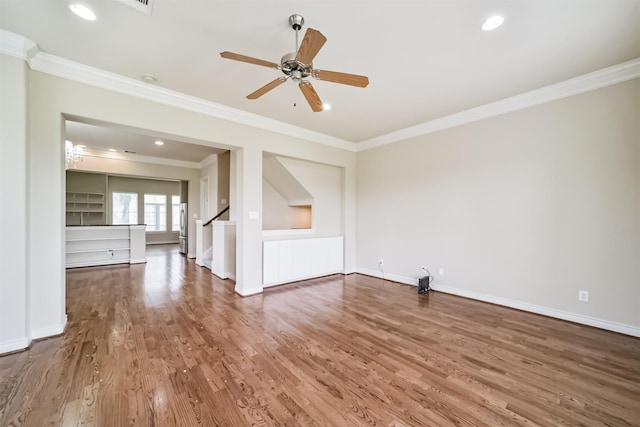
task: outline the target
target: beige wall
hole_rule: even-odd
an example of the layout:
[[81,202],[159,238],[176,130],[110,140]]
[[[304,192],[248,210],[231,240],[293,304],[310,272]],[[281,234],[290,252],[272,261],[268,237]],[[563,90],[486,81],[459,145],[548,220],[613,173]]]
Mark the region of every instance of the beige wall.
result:
[[[219,160],[216,155],[216,161],[212,162],[200,170],[201,194],[200,204],[201,203],[200,215],[202,220],[207,221],[212,218],[217,210],[218,188]],[[205,198],[203,200],[203,194]]]
[[[212,215],[216,215],[229,205],[230,191],[230,152],[228,151],[218,155],[217,195],[214,212],[211,212]],[[229,219],[229,213],[227,212],[219,218],[223,220]]]
[[[108,193],[106,197],[107,213],[106,220],[111,224],[111,191],[118,191],[124,188],[130,188],[135,191],[148,192],[153,192],[157,182],[170,181],[170,185],[175,185],[177,193],[170,193],[182,195],[179,181],[186,181],[188,185],[187,193],[188,207],[188,236],[195,236],[195,220],[192,215],[200,213],[200,169],[162,164],[157,164],[134,161],[128,158],[110,158],[87,155],[78,164],[82,170],[110,175]],[[147,243],[164,243],[178,241],[178,233],[147,233]],[[112,175],[126,176],[141,180],[133,187],[129,184],[125,187],[112,187],[113,182],[119,183],[121,178]],[[195,239],[191,237],[188,241],[188,257],[195,257]],[[139,195],[139,205],[143,203]],[[146,178],[155,178],[147,181]],[[140,206],[139,213],[143,212]],[[143,222],[141,216],[139,221]],[[168,189],[166,194],[170,194]]]
[[341,228],[342,224],[341,209],[342,202],[341,197],[342,176],[340,168],[333,166],[291,158],[279,157],[279,160],[283,165],[313,197],[312,220],[312,226],[316,236],[336,236],[341,235]]
[[80,172],[72,169],[66,171],[65,178],[66,197],[67,203],[75,197],[72,193],[77,192],[98,193],[103,195],[103,212],[86,212],[82,213],[76,212],[66,212],[65,219],[66,225],[97,225],[104,225],[108,223],[109,199],[107,192],[107,177],[105,174]]
[[[269,164],[272,169],[271,175],[264,173],[263,186],[263,230],[288,230],[294,228],[308,228],[310,222],[314,236],[336,236],[341,235],[342,223],[342,186],[343,174],[339,167],[280,156],[276,158],[265,158],[264,162],[275,162],[282,171],[279,175],[273,171],[273,163]],[[270,235],[270,239],[277,238],[275,232]],[[303,237],[310,237],[307,233]],[[311,210],[307,207],[312,204]]]
[[293,228],[295,221],[295,212],[293,208],[289,206],[288,202],[267,180],[263,179],[262,182],[263,187],[262,191],[263,197],[263,213],[262,230],[285,230]]
[[[584,321],[595,319],[637,334],[640,329],[640,80],[637,79],[561,100],[358,153],[357,236],[357,264],[360,269],[377,274],[379,257],[385,257],[385,274],[411,281],[422,275],[421,267],[426,266],[436,275],[435,288],[491,301]],[[578,290],[590,291],[590,303],[578,302]],[[440,268],[444,268],[444,277],[438,274]]]
[[166,196],[167,203],[166,216],[166,226],[167,230],[165,232],[155,231],[146,231],[146,244],[173,243],[178,243],[179,235],[179,231],[171,232],[172,218],[172,196],[180,196],[180,183],[177,181],[169,181],[154,179],[147,179],[127,177],[109,176],[107,197],[109,209],[107,215],[110,224],[113,224],[113,213],[112,208],[113,192],[128,192],[138,194],[138,223],[145,224],[144,211],[144,194],[158,194]]

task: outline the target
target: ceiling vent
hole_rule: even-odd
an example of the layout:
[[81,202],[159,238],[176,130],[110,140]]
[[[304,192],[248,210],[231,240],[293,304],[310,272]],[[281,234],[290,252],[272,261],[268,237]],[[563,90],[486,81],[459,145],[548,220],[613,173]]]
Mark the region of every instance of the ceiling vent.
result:
[[115,0],[116,2],[124,5],[146,15],[151,16],[153,3],[154,0]]

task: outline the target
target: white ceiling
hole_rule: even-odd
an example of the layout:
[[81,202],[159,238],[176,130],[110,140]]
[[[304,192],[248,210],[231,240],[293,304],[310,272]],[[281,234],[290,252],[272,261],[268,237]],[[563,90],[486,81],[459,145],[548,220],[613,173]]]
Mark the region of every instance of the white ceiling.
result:
[[[0,27],[33,40],[44,52],[135,79],[148,72],[157,76],[155,85],[356,143],[640,57],[640,0],[550,1],[507,0],[503,1],[300,1],[236,1],[155,0],[150,17],[110,0],[84,0],[98,15],[96,22],[83,21],[68,11],[66,0],[0,0]],[[311,81],[323,101],[332,105],[332,110],[313,114],[294,82],[289,81],[255,101],[244,97],[282,74],[277,70],[220,58],[219,52],[227,50],[277,63],[283,54],[294,50],[295,34],[287,22],[291,13],[303,14],[307,26],[321,31],[328,40],[314,60],[315,68],[367,75],[371,83],[366,89],[315,80]],[[481,32],[482,21],[494,12],[505,15],[505,24],[494,32]]]
[[[225,151],[202,144],[193,143],[151,132],[145,132],[134,129],[117,127],[112,124],[100,123],[85,123],[68,120],[65,125],[66,139],[70,141],[75,145],[85,145],[84,154],[101,157],[122,158],[123,155],[131,154],[135,157],[140,156],[153,157],[176,160],[186,162],[199,163],[212,154],[219,154]],[[158,140],[164,143],[160,146],[154,143]],[[115,149],[115,154],[109,151]]]

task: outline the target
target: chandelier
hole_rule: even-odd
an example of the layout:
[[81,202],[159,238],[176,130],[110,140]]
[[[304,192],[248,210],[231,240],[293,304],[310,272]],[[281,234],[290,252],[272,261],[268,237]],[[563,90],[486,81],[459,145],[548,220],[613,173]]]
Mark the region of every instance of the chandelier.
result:
[[74,146],[72,142],[66,139],[65,144],[65,163],[66,169],[69,169],[70,165],[75,167],[76,163],[82,159],[83,153],[83,146],[79,145]]

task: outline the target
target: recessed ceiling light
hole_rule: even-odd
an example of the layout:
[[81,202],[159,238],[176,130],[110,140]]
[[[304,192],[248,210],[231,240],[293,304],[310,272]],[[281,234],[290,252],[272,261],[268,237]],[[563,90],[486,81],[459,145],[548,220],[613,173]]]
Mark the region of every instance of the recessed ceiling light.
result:
[[323,111],[326,111],[331,109],[331,105],[325,103],[322,107]]
[[69,3],[69,9],[78,16],[86,20],[92,21],[96,21],[96,16],[94,12],[86,6],[82,4],[78,3]]
[[500,15],[494,15],[487,19],[483,24],[481,28],[485,31],[490,31],[495,29],[502,25],[504,21],[504,17]]
[[159,140],[156,140],[155,143],[155,145],[161,146],[164,145],[164,142]]
[[108,151],[111,152],[117,152],[117,150],[113,148],[109,148]]

